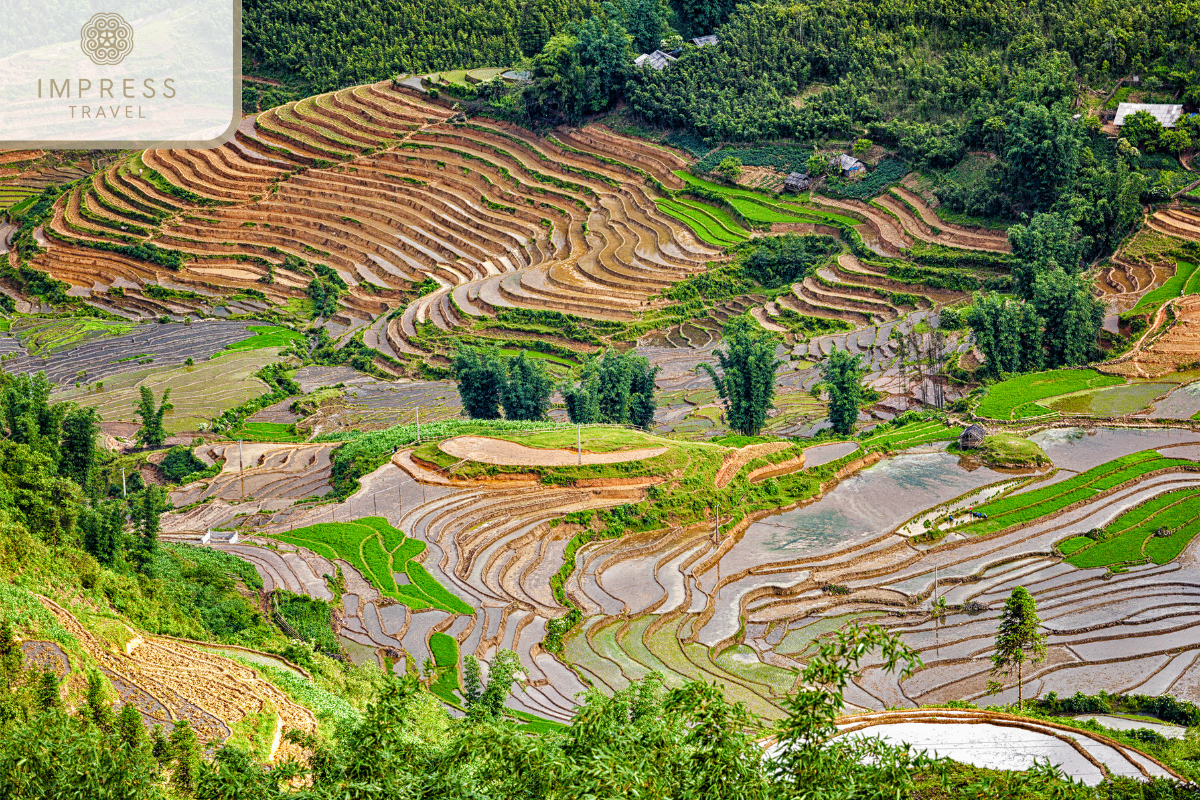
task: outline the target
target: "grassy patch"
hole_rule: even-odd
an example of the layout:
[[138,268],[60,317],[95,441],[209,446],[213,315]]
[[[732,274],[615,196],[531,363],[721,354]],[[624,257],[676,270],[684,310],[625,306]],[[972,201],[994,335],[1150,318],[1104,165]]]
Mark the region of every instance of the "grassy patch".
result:
[[429,645],[434,664],[438,670],[438,676],[430,687],[432,693],[452,705],[459,705],[461,701],[455,694],[458,689],[458,668],[459,650],[457,641],[446,633],[436,632],[430,636]]
[[908,448],[935,441],[956,439],[963,429],[955,426],[948,426],[937,420],[926,420],[900,425],[881,425],[872,431],[871,435],[863,438],[861,442],[864,450],[879,450],[884,451]]
[[305,441],[306,437],[296,433],[294,424],[286,423],[254,422],[246,422],[240,429],[230,434],[231,438],[248,441],[269,442],[300,442]]
[[1008,434],[1002,433],[985,437],[984,445],[975,452],[984,463],[990,466],[1009,468],[1035,467],[1049,464],[1050,460],[1038,445],[1026,439]]
[[[415,610],[434,608],[454,613],[468,614],[473,612],[469,605],[440,585],[414,558],[426,549],[423,541],[407,538],[381,517],[369,517],[352,522],[340,523],[321,523],[285,533],[273,534],[272,538],[310,550],[331,559],[343,559],[360,571],[380,592]],[[406,574],[412,584],[398,586],[394,574]]]
[[1057,548],[1064,556],[1068,556],[1093,543],[1093,540],[1085,536],[1074,536],[1058,544]]
[[1041,400],[1087,389],[1122,384],[1125,379],[1115,376],[1103,375],[1092,369],[1077,370],[1061,369],[1018,376],[992,386],[976,410],[980,416],[992,419],[1005,420],[1053,414],[1055,412],[1037,403]]
[[285,347],[294,342],[305,342],[306,340],[303,335],[289,329],[278,326],[269,326],[251,325],[246,329],[254,334],[240,341],[227,345],[225,349],[233,352],[254,350],[266,347]]

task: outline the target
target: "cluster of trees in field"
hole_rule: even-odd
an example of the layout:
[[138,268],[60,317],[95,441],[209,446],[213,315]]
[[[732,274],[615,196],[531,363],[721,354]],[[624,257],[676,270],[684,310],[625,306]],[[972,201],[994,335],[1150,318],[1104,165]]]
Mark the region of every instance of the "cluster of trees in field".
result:
[[1014,296],[986,293],[978,295],[965,318],[986,361],[982,372],[990,377],[1057,367],[1083,365],[1097,357],[1097,338],[1104,318],[1104,304],[1091,295],[1091,281],[1081,272],[1082,254],[1088,245],[1067,215],[1047,213],[1035,215],[1028,225],[1010,229],[1013,254],[1012,272]]
[[541,360],[529,357],[524,351],[512,358],[505,358],[496,348],[476,348],[461,347],[452,361],[464,415],[476,419],[501,419],[539,421],[547,419],[554,387],[553,379]]

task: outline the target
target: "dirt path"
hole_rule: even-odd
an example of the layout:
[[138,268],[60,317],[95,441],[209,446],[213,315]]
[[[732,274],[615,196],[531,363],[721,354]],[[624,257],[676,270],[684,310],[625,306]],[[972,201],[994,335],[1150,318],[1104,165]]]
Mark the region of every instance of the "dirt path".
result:
[[582,460],[574,450],[533,448],[512,442],[485,437],[471,436],[459,436],[443,442],[440,447],[443,452],[458,458],[498,465],[543,466],[569,466],[579,464],[598,464],[617,463],[652,458],[667,452],[667,447],[650,448],[604,453],[582,453]]
[[725,455],[724,460],[715,477],[714,483],[717,488],[723,488],[736,476],[745,465],[755,458],[772,453],[778,452],[791,446],[791,442],[783,441],[748,445]]

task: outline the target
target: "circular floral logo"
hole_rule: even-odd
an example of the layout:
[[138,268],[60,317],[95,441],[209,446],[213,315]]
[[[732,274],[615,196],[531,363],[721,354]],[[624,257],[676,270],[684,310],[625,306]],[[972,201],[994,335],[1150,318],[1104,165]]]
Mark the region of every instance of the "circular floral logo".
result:
[[120,63],[132,50],[134,29],[117,13],[97,13],[81,28],[81,49],[96,65],[114,65]]

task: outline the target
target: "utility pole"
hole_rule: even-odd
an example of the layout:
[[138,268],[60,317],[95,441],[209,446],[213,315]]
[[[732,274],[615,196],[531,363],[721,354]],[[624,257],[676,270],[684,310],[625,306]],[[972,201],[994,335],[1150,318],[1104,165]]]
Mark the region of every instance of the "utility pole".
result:
[[125,469],[126,468],[122,467],[122,496],[123,498],[127,497],[126,478],[125,473]]
[[240,490],[240,498],[244,500],[244,464],[242,454],[242,442],[239,438],[238,442],[239,446],[239,468]]
[[720,533],[719,510],[719,504],[714,505],[714,521],[715,525],[714,530],[714,538],[717,549],[717,567],[716,590],[715,598],[719,598],[720,590],[720,555],[719,551],[721,542]]
[[577,445],[578,461],[578,465],[582,466],[581,443],[581,425],[577,425]]
[[417,443],[419,444],[421,439],[420,432],[420,419],[419,415],[420,409],[419,405],[416,409],[416,433]]
[[377,499],[377,494],[372,495],[373,505],[373,515],[377,517],[378,516]]

